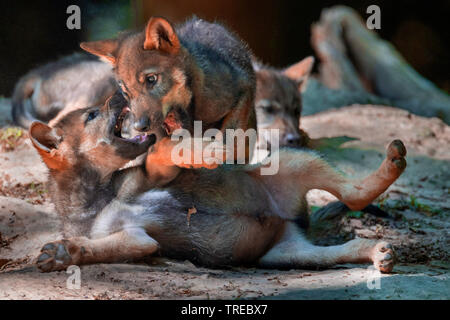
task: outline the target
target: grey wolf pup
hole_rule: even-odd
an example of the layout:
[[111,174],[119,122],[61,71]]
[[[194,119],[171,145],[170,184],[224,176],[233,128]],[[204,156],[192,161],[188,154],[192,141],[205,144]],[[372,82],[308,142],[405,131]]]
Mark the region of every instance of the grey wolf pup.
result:
[[277,175],[265,176],[260,174],[261,165],[225,165],[213,170],[183,170],[164,186],[149,189],[145,167],[136,167],[118,171],[128,160],[145,152],[156,139],[151,136],[141,139],[126,139],[119,137],[124,103],[112,99],[102,107],[93,107],[69,113],[52,128],[40,122],[32,123],[29,132],[30,139],[49,169],[49,191],[58,212],[65,220],[65,239],[45,244],[36,262],[42,271],[62,270],[71,265],[113,262],[139,258],[158,253],[175,259],[188,259],[194,263],[211,267],[220,267],[238,265],[254,265],[270,268],[328,267],[340,263],[370,263],[383,272],[391,272],[394,265],[394,254],[392,246],[388,242],[356,239],[342,245],[326,247],[315,246],[306,240],[301,229],[292,221],[300,217],[307,219],[306,192],[312,188],[327,190],[353,210],[364,208],[389,187],[400,175],[406,166],[404,145],[397,139],[387,146],[387,154],[379,169],[364,179],[350,180],[339,173],[313,152],[286,148],[279,151],[280,169]]
[[62,58],[32,70],[20,79],[15,87],[12,98],[12,117],[14,122],[22,127],[29,128],[30,124],[35,120],[54,123],[65,114],[75,109],[95,105],[101,105],[118,89],[111,66],[101,61],[96,57],[85,54],[76,53]]
[[[111,63],[114,68],[115,74],[124,96],[128,100],[131,111],[128,116],[132,116],[133,130],[144,134],[152,133],[157,136],[158,141],[178,128],[193,130],[193,120],[202,121],[202,129],[216,128],[223,132],[227,129],[241,129],[256,128],[256,121],[254,113],[254,99],[256,82],[248,48],[246,44],[220,24],[207,22],[197,18],[192,19],[179,26],[175,27],[164,18],[152,17],[142,32],[124,32],[116,39],[80,43],[83,49]],[[250,147],[247,143],[245,159],[249,159]]]
[[[285,69],[281,70],[264,65],[254,59],[253,65],[256,73],[257,85],[255,103],[255,107],[258,131],[263,132],[263,129],[279,129],[279,145],[297,148],[307,146],[309,141],[308,135],[300,129],[300,119],[302,108],[302,104],[301,93],[305,90],[314,62],[314,58],[310,56],[291,66]],[[259,136],[266,141],[259,141],[259,147],[264,143],[270,148],[270,135],[261,135]]]

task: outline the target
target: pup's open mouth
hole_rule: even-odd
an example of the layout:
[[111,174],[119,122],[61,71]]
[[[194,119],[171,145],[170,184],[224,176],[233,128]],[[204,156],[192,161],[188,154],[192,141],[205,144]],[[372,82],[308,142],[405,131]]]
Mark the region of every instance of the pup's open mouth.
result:
[[114,126],[114,131],[113,129],[114,136],[124,141],[132,143],[140,144],[145,142],[150,141],[150,145],[154,144],[156,141],[156,135],[154,134],[145,134],[147,133],[137,135],[131,138],[126,138],[122,136],[122,129],[123,123],[127,115],[130,111],[130,109],[128,106],[124,107],[123,107],[121,111],[116,116],[116,122]]

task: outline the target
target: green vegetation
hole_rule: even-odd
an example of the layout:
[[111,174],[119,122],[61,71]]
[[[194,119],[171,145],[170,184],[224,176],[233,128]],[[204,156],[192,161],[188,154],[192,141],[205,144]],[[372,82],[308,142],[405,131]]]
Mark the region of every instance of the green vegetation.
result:
[[420,212],[422,212],[429,216],[433,216],[441,213],[442,212],[440,209],[434,208],[428,205],[420,203],[416,197],[412,195],[410,197],[410,206],[414,208],[416,210]]
[[361,211],[349,211],[347,214],[347,216],[351,218],[355,218],[359,219],[363,217],[364,215],[365,214]]
[[17,145],[19,140],[23,137],[24,134],[23,129],[16,127],[9,127],[4,129],[0,129],[0,146],[7,150],[14,150]]

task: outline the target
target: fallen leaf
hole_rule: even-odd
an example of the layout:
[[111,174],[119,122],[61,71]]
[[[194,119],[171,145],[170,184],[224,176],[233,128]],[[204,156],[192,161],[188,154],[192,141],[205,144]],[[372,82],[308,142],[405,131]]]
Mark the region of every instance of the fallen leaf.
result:
[[0,268],[5,265],[12,260],[8,259],[0,259]]
[[190,226],[190,221],[191,215],[197,213],[197,211],[195,207],[193,205],[193,207],[188,209],[187,220],[188,222],[188,226]]

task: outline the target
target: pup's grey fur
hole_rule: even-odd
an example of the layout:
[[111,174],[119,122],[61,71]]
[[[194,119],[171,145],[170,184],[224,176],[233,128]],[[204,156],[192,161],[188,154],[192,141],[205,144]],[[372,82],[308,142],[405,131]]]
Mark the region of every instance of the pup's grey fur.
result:
[[32,70],[22,77],[16,85],[12,98],[12,118],[15,123],[26,128],[35,120],[48,122],[56,117],[60,118],[64,114],[76,108],[82,108],[93,105],[102,105],[118,88],[115,82],[114,75],[110,66],[97,58],[87,54],[76,53],[65,57]]
[[[112,107],[96,110],[90,109],[73,112],[51,128],[39,123],[30,127],[31,140],[50,170],[51,194],[59,212],[67,220],[66,236],[71,238],[47,244],[37,261],[40,268],[45,271],[65,269],[68,265],[118,261],[140,257],[160,251],[165,256],[190,260],[199,264],[214,267],[247,264],[255,264],[266,267],[290,268],[328,266],[338,263],[360,263],[372,261],[376,268],[385,272],[392,271],[394,260],[391,244],[357,238],[341,246],[317,247],[309,243],[293,222],[306,208],[305,193],[312,188],[324,189],[334,194],[352,209],[362,209],[388,187],[401,173],[406,165],[404,158],[406,151],[401,141],[394,141],[388,148],[387,158],[374,174],[362,180],[352,181],[338,174],[323,160],[312,152],[286,149],[280,151],[280,169],[278,175],[266,176],[260,175],[260,165],[226,166],[213,170],[182,170],[178,176],[164,187],[146,190],[146,174],[142,167],[116,171],[133,156],[137,156],[147,146],[119,140],[111,134],[119,112]],[[127,159],[123,155],[124,148],[120,145],[127,144]],[[97,111],[97,116],[93,121],[91,115]],[[67,189],[67,180],[73,186]]]
[[[263,132],[264,130],[275,129],[279,129],[279,145],[293,147],[306,147],[309,140],[307,134],[300,129],[300,118],[302,110],[302,101],[301,92],[305,90],[314,62],[314,57],[308,57],[289,67],[282,70],[278,69],[262,64],[254,58],[253,64],[257,80],[255,107],[258,131]],[[270,136],[263,136],[264,143],[270,145]],[[260,146],[262,141],[258,141]]]

